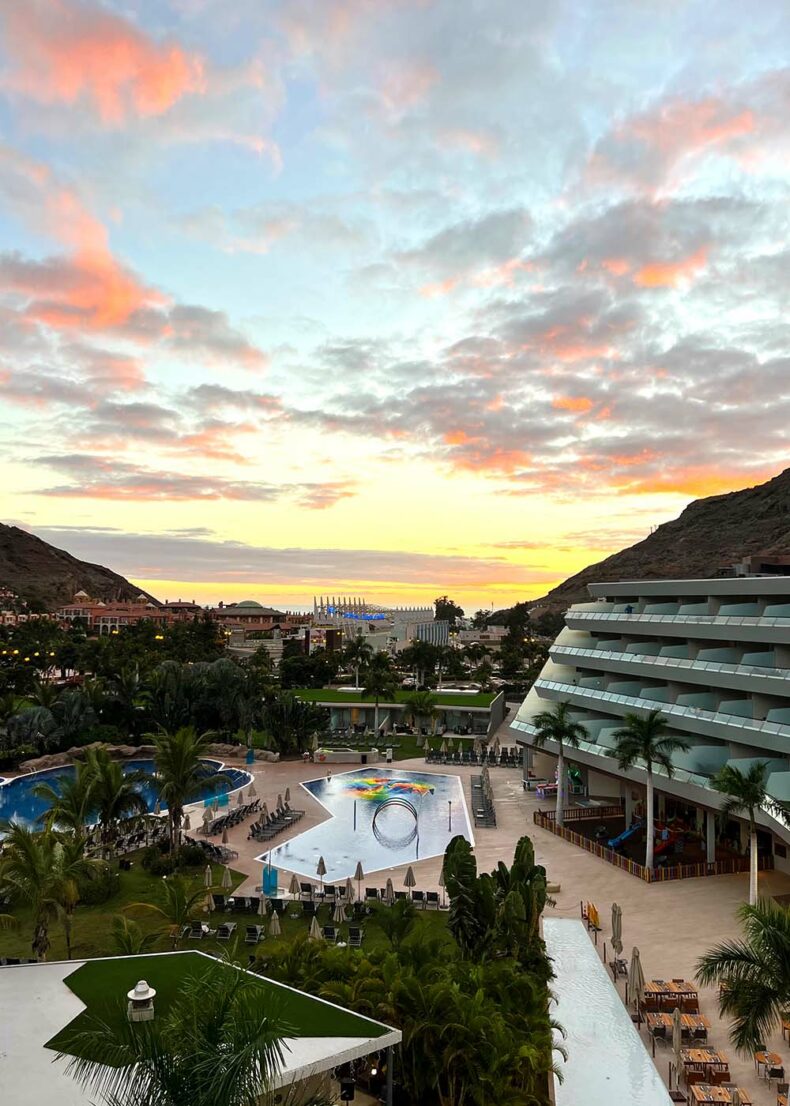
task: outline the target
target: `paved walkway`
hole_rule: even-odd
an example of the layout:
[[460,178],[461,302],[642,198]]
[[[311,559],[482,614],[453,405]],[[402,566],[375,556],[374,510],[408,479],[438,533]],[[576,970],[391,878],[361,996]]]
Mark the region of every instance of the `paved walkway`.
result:
[[[736,913],[748,892],[748,874],[723,876],[649,885],[533,825],[533,810],[548,805],[522,790],[520,770],[493,769],[491,773],[498,825],[496,829],[475,829],[478,868],[490,871],[500,859],[509,864],[518,838],[526,832],[534,840],[537,862],[546,866],[549,882],[561,884],[554,908],[546,908],[555,916],[579,918],[580,900],[593,900],[599,909],[603,931],[597,938],[600,955],[610,936],[611,905],[615,900],[623,909],[624,956],[630,956],[632,946],[639,946],[646,978],[693,977],[698,957],[714,944],[741,935]],[[253,767],[258,795],[272,807],[278,795],[290,785],[292,805],[308,811],[290,837],[327,819],[326,811],[298,784],[323,773],[322,766],[289,761],[277,764],[257,764]],[[728,1042],[727,1026],[719,1019],[716,995],[711,989],[700,989],[700,1010],[711,1019],[710,1043],[728,1052],[733,1080],[749,1090],[755,1106],[776,1106],[776,1091],[756,1075],[751,1057],[739,1058]],[[261,843],[246,840],[250,821],[231,830],[228,843],[240,853],[233,866],[250,877],[240,891],[252,894],[255,883],[260,884],[261,868],[254,858],[263,851]],[[470,798],[470,776],[480,770],[466,767],[428,766],[418,760],[397,762],[393,767],[455,774],[461,778],[468,807]],[[442,858],[438,857],[412,864],[419,889],[437,890]],[[790,876],[771,871],[760,875],[762,895],[790,894]],[[666,1081],[672,1048],[657,1047],[656,1064]],[[790,1072],[790,1053],[779,1033],[767,1045],[785,1058]],[[405,865],[386,871],[397,888],[401,886]],[[348,770],[346,766],[336,765],[333,772]],[[290,835],[276,838],[278,844]],[[290,882],[287,874],[281,885]]]

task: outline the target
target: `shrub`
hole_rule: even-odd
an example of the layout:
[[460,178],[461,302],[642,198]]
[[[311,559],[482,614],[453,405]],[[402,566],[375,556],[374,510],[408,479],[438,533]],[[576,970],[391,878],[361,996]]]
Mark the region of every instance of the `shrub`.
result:
[[92,879],[82,879],[78,882],[80,902],[85,905],[96,905],[104,903],[119,893],[120,889],[120,878],[119,873],[107,867]]
[[141,864],[144,870],[148,871],[152,876],[162,876],[172,874],[175,866],[171,857],[163,853],[158,845],[151,845],[142,851]]
[[206,862],[206,854],[198,845],[188,844],[182,847],[178,855],[178,861],[179,867],[191,867],[204,866]]

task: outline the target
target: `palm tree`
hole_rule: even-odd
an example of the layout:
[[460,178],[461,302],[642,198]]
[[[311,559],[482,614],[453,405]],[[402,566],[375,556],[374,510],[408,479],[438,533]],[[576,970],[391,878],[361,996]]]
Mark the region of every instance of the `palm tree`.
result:
[[739,915],[744,928],[744,939],[727,941],[711,949],[698,962],[697,978],[704,985],[719,984],[719,1004],[722,1015],[732,1018],[731,1039],[738,1050],[750,1053],[777,1029],[790,1008],[790,911],[769,898],[740,908]]
[[90,805],[100,828],[100,838],[103,846],[108,846],[117,834],[119,823],[147,812],[147,804],[139,789],[141,784],[149,781],[150,777],[143,771],[124,772],[120,763],[111,759],[105,748],[87,750],[86,770],[90,779]]
[[416,728],[421,718],[429,718],[433,724],[436,716],[438,700],[431,692],[416,691],[403,697],[404,704],[411,713],[412,723]]
[[48,802],[48,809],[40,818],[50,830],[55,827],[69,832],[76,837],[83,837],[91,811],[93,775],[89,763],[77,763],[74,774],[63,777],[59,780],[57,785],[44,781],[33,785],[32,792],[35,796]]
[[750,851],[749,905],[755,906],[758,898],[758,856],[755,811],[765,807],[774,815],[787,821],[790,814],[790,805],[771,799],[766,790],[768,767],[764,761],[752,764],[745,773],[735,766],[724,765],[710,783],[713,788],[723,794],[725,798],[721,806],[722,818],[746,814],[749,823]]
[[79,900],[79,880],[92,877],[97,872],[97,863],[84,857],[84,842],[78,838],[64,838],[53,832],[35,833],[17,823],[3,823],[2,830],[6,834],[0,866],[0,893],[6,894],[14,901],[24,902],[31,908],[33,919],[32,951],[38,960],[45,960],[50,945],[49,928],[58,917],[63,918],[68,957],[71,958],[71,942],[74,911]]
[[214,1106],[256,1106],[270,1089],[283,1064],[283,1038],[296,1032],[272,1007],[269,999],[249,976],[226,968],[186,978],[167,1012],[151,1022],[131,1023],[124,1016],[105,1022],[95,1018],[90,1029],[75,1035],[69,1043],[74,1054],[68,1057],[68,1072],[95,1098],[126,1106]]
[[149,912],[161,918],[165,924],[164,931],[170,934],[175,948],[179,944],[182,929],[189,924],[203,908],[208,892],[204,886],[191,891],[189,883],[181,877],[177,876],[162,881],[162,898],[160,903],[134,902],[123,908],[127,912]]
[[60,694],[60,687],[52,683],[44,683],[37,681],[32,689],[27,696],[28,701],[31,706],[44,708],[51,711],[57,700]]
[[558,702],[553,711],[542,711],[533,718],[533,724],[535,728],[534,744],[537,749],[541,748],[549,741],[556,743],[558,750],[556,824],[561,827],[564,821],[565,778],[564,747],[578,748],[581,741],[588,736],[586,728],[580,723],[573,720],[570,715],[570,704],[566,702]]
[[683,737],[670,735],[667,724],[660,710],[650,710],[646,715],[631,713],[624,715],[624,725],[613,734],[616,745],[611,755],[617,758],[621,770],[626,771],[639,762],[643,762],[646,775],[646,854],[645,867],[652,871],[654,865],[654,793],[653,766],[658,765],[671,777],[674,771],[671,755],[674,751],[687,751],[690,745]]
[[376,653],[364,673],[365,685],[362,692],[362,698],[374,697],[375,701],[374,722],[374,733],[378,737],[379,725],[379,705],[381,697],[394,696],[397,689],[396,678],[388,655],[381,653]]
[[211,786],[227,780],[224,773],[208,773],[205,760],[209,752],[209,745],[214,736],[210,731],[198,734],[192,726],[183,726],[173,732],[163,731],[157,734],[148,735],[155,745],[156,780],[161,800],[167,807],[171,849],[175,850],[181,846],[181,831],[185,804],[197,795],[202,787]]
[[144,933],[136,922],[123,916],[115,915],[111,923],[111,937],[115,952],[121,956],[140,955],[148,952],[159,937],[157,932]]
[[373,655],[373,648],[362,636],[358,635],[346,643],[343,652],[343,656],[346,663],[350,664],[354,671],[355,681],[355,686],[360,687],[359,678],[360,670],[366,667],[370,662]]

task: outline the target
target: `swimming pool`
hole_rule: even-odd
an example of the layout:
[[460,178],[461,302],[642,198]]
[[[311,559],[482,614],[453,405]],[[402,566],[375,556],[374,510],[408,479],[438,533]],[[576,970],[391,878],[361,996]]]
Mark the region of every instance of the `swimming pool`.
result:
[[314,879],[319,858],[323,856],[326,867],[325,882],[339,881],[354,875],[358,861],[366,874],[443,854],[451,838],[461,834],[473,845],[474,841],[460,779],[454,775],[414,772],[374,766],[312,780],[301,784],[331,815],[330,819],[261,855],[258,859],[267,864]]
[[[40,782],[49,782],[57,786],[57,781],[73,775],[75,770],[73,766],[63,766],[10,779],[0,784],[0,820],[8,820],[30,827],[40,827],[39,819],[49,807],[47,801],[33,794],[33,786]],[[227,768],[218,761],[206,761],[206,773],[213,773],[220,769],[226,774],[227,779],[216,786],[203,788],[188,801],[193,803],[216,797],[222,799],[240,787],[249,785],[253,777],[248,773],[234,768]],[[123,763],[124,774],[139,770],[154,774],[154,760],[128,760]],[[154,810],[158,796],[156,785],[152,782],[139,785],[139,789],[150,811]]]

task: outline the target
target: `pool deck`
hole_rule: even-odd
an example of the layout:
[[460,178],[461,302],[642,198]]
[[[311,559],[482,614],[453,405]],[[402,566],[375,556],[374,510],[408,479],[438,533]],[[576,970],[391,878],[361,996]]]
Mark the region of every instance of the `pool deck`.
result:
[[[736,913],[748,892],[748,874],[723,876],[649,885],[533,825],[533,810],[551,805],[522,790],[520,769],[492,769],[491,774],[498,825],[496,829],[475,828],[477,865],[483,870],[491,870],[500,859],[510,863],[517,840],[526,832],[534,841],[538,863],[545,865],[550,882],[561,884],[561,891],[554,896],[557,906],[547,909],[547,917],[579,918],[580,900],[591,900],[597,905],[604,931],[598,936],[599,956],[610,935],[611,904],[616,900],[623,909],[624,956],[629,956],[633,945],[639,946],[646,978],[693,977],[698,957],[715,943],[741,935]],[[292,805],[306,809],[306,815],[291,832],[276,838],[278,844],[327,819],[327,812],[308,793],[294,785],[317,776],[317,765],[288,761],[275,764],[254,764],[257,794],[272,807],[278,795],[291,787]],[[726,1024],[719,1018],[715,991],[700,988],[700,1011],[711,1019],[710,1043],[727,1051],[733,1080],[750,1091],[755,1106],[776,1106],[776,1091],[756,1075],[751,1057],[738,1057],[729,1043]],[[240,853],[233,867],[249,876],[239,891],[251,894],[261,875],[260,843],[247,839],[250,820],[230,831],[229,844]],[[477,768],[427,765],[421,760],[399,761],[392,767],[459,776],[469,803],[471,775],[480,773]],[[442,860],[438,857],[412,864],[419,890],[437,890]],[[759,875],[762,895],[790,895],[790,877],[778,871]],[[658,1047],[655,1061],[661,1076],[667,1082],[671,1048]],[[785,1058],[790,1070],[790,1052],[779,1033],[766,1044]],[[405,864],[391,872],[395,888],[402,886]],[[336,765],[332,772],[344,772],[346,766]],[[280,883],[288,886],[290,873]]]

